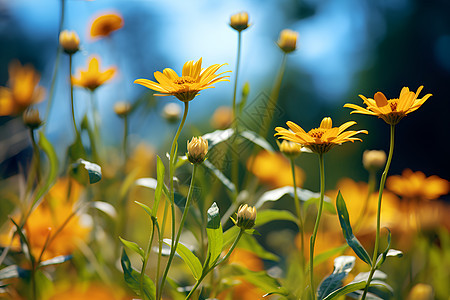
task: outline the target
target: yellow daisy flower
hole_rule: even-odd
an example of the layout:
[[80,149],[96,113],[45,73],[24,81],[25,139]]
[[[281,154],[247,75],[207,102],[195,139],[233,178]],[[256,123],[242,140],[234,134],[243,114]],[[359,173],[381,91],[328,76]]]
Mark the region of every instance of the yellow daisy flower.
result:
[[410,91],[408,87],[403,87],[400,94],[399,98],[387,100],[386,96],[381,92],[377,92],[373,99],[367,98],[363,95],[359,95],[367,106],[367,109],[353,104],[345,104],[344,107],[356,109],[350,113],[357,113],[377,116],[382,119],[387,123],[391,125],[395,125],[404,117],[409,113],[418,109],[432,94],[427,94],[421,99],[417,97],[423,88],[421,85],[415,93]]
[[164,69],[162,73],[158,71],[153,74],[158,83],[147,79],[138,79],[133,82],[144,86],[148,88],[161,93],[154,96],[166,96],[173,95],[181,101],[186,102],[193,100],[201,90],[212,88],[214,83],[224,81],[229,81],[228,76],[220,76],[223,74],[231,71],[215,74],[218,69],[224,65],[215,64],[205,69],[201,69],[202,57],[197,62],[189,61],[184,64],[181,77],[173,70],[169,68]]
[[112,79],[116,71],[114,67],[108,69],[104,71],[99,71],[99,59],[95,57],[91,57],[88,68],[86,71],[79,70],[79,73],[77,77],[72,76],[72,84],[78,86],[86,88],[92,91],[106,82],[111,79]]
[[321,122],[320,127],[312,129],[307,132],[298,125],[290,121],[286,123],[290,130],[280,127],[274,129],[278,132],[274,135],[283,139],[298,143],[316,153],[321,154],[328,152],[333,146],[341,144],[348,141],[354,142],[355,140],[362,141],[361,139],[352,137],[357,134],[362,133],[368,134],[368,130],[350,131],[344,131],[357,122],[352,121],[347,122],[338,127],[332,127],[332,119],[329,117],[325,117]]
[[116,13],[111,13],[107,14],[103,14],[93,20],[90,30],[90,36],[93,38],[99,38],[109,36],[112,32],[122,28],[124,23],[122,16]]
[[9,64],[9,76],[8,87],[0,87],[0,116],[12,115],[16,115],[24,111],[28,106],[42,101],[45,96],[45,89],[37,84],[40,82],[40,76],[31,65],[22,66],[19,61],[14,61]]

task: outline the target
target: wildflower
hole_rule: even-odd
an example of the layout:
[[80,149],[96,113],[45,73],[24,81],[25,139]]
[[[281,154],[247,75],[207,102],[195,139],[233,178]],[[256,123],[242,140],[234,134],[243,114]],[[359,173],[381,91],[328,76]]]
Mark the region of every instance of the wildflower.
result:
[[99,71],[99,59],[95,57],[91,57],[89,63],[88,69],[85,71],[80,70],[78,77],[72,77],[72,84],[78,86],[83,87],[93,91],[100,86],[109,80],[112,79],[116,71],[115,68],[111,68],[104,71]]
[[164,107],[162,112],[162,116],[170,123],[173,123],[179,120],[181,115],[181,109],[179,105],[175,103],[167,103]]
[[59,38],[59,42],[62,47],[67,54],[72,54],[76,53],[79,49],[80,40],[76,32],[74,31],[65,30],[60,33]]
[[161,93],[162,94],[154,94],[157,96],[166,96],[173,95],[181,101],[186,102],[193,100],[202,89],[213,88],[213,83],[224,81],[229,81],[228,76],[221,76],[221,75],[230,71],[222,72],[224,73],[215,74],[218,69],[224,65],[215,64],[205,69],[201,69],[202,57],[197,62],[189,61],[184,64],[181,77],[173,70],[169,68],[164,69],[162,73],[158,71],[154,73],[154,76],[158,82],[157,83],[147,79],[138,79],[133,82],[144,86],[148,88]]
[[279,146],[280,151],[287,157],[290,158],[294,158],[301,154],[301,145],[300,145],[296,143],[285,140],[283,140]]
[[280,48],[280,49],[286,53],[288,53],[292,52],[296,50],[296,45],[298,36],[298,32],[293,31],[288,29],[285,29],[281,31],[277,44]]
[[432,286],[428,285],[429,284],[417,283],[411,290],[409,294],[407,299],[410,300],[431,300],[435,299],[433,290]]
[[305,132],[300,126],[290,121],[286,123],[291,130],[280,127],[274,129],[278,132],[274,135],[280,138],[300,144],[314,152],[320,154],[328,152],[332,147],[349,141],[353,142],[356,140],[361,141],[361,139],[352,137],[357,134],[362,133],[368,134],[367,130],[351,131],[344,131],[348,128],[357,123],[353,121],[350,121],[338,127],[332,127],[332,119],[329,117],[325,117],[321,122],[320,127],[312,129],[308,132]]
[[19,61],[14,61],[9,64],[9,76],[8,87],[0,87],[0,116],[13,115],[21,114],[28,106],[41,102],[45,95],[45,89],[38,85],[40,78],[40,76],[31,65],[22,66]]
[[382,92],[378,92],[374,95],[374,99],[368,98],[362,95],[359,95],[367,106],[367,109],[353,104],[345,104],[344,107],[355,109],[350,113],[357,113],[377,116],[382,119],[388,124],[395,125],[404,117],[408,114],[418,109],[432,94],[426,94],[423,98],[419,99],[418,96],[423,88],[421,85],[415,93],[410,91],[408,87],[403,87],[400,94],[399,98],[387,100],[386,96]]
[[94,20],[91,25],[90,34],[92,38],[104,37],[109,36],[112,32],[122,28],[124,23],[122,16],[116,13],[112,13],[106,14],[101,15]]
[[[267,151],[261,151],[254,157],[248,161],[247,168],[262,182],[274,188],[277,188],[285,186],[293,185],[290,161],[280,153],[271,153]],[[295,166],[295,174],[297,186],[302,186],[305,179],[305,174],[301,167]],[[276,168],[277,172],[273,172]]]
[[384,165],[386,161],[386,153],[382,150],[365,150],[363,154],[363,164],[365,169],[369,171],[373,170],[374,171],[381,169]]
[[242,229],[251,229],[255,224],[256,217],[257,213],[255,207],[249,206],[245,204],[239,207],[237,214],[237,221],[236,225]]
[[120,117],[123,117],[127,115],[131,110],[131,106],[129,102],[123,101],[119,101],[121,102],[117,102],[114,106],[114,110],[116,114]]
[[31,129],[34,129],[32,130],[39,128],[42,124],[43,123],[41,119],[40,120],[39,111],[36,109],[27,109],[23,114],[23,120],[25,125]]
[[419,171],[415,172],[409,169],[405,169],[401,176],[397,175],[390,176],[387,180],[387,188],[398,195],[404,198],[423,200],[431,200],[438,199],[441,195],[445,195],[449,193],[449,182],[435,175],[428,177],[426,177],[424,173]]
[[208,152],[208,141],[200,136],[201,137],[193,137],[191,141],[187,143],[187,156],[189,161],[193,164],[197,164],[201,163],[205,160],[207,152]]
[[248,28],[249,27],[248,20],[249,19],[248,14],[247,12],[241,12],[239,13],[233,14],[230,18],[230,26],[234,29],[238,31],[242,31]]
[[220,106],[214,112],[210,122],[213,128],[218,129],[223,129],[229,128],[233,120],[233,112],[231,108],[226,106]]

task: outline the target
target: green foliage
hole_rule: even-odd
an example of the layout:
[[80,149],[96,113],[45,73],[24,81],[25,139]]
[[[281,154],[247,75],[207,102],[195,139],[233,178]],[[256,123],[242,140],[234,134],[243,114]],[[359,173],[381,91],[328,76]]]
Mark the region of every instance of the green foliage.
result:
[[318,289],[318,299],[320,300],[324,299],[327,295],[331,293],[337,289],[342,286],[342,280],[346,278],[351,270],[352,270],[355,264],[355,257],[351,256],[339,256],[334,261],[334,269],[331,275],[328,276],[323,280]]
[[143,298],[143,300],[154,300],[155,298],[156,289],[154,284],[152,280],[146,275],[144,275],[143,282],[142,291],[143,289],[143,294],[141,294],[140,273],[133,269],[130,261],[125,251],[126,250],[122,250],[121,263],[124,275],[124,279],[127,284],[135,293]]
[[43,150],[47,157],[49,162],[49,172],[44,182],[39,189],[36,195],[33,205],[45,194],[52,184],[56,179],[58,171],[58,161],[55,150],[52,145],[45,136],[42,130],[39,134],[39,147]]
[[151,216],[154,218],[156,217],[156,213],[158,209],[164,183],[165,168],[163,163],[160,157],[158,155],[157,158],[157,185],[155,191],[155,195],[154,204]]
[[[182,243],[178,243],[176,250],[176,252],[183,260],[188,266],[192,273],[195,279],[197,280],[201,277],[202,273],[202,266],[199,259],[184,245]],[[164,243],[169,246],[171,246],[172,240],[168,239],[164,239]]]
[[79,158],[76,162],[72,164],[72,172],[74,177],[81,183],[86,184],[88,181],[90,185],[98,182],[102,179],[102,175],[101,168],[100,166],[94,163],[92,163],[81,158]]
[[145,259],[145,253],[143,249],[137,244],[133,242],[129,241],[126,240],[120,237],[119,238],[119,239],[124,246],[138,254],[139,254],[142,259]]
[[208,218],[207,223],[207,228],[206,228],[208,240],[208,262],[209,260],[208,266],[211,267],[216,263],[222,251],[223,245],[223,232],[222,227],[220,222],[220,218],[219,209],[215,201],[208,210],[207,213]]

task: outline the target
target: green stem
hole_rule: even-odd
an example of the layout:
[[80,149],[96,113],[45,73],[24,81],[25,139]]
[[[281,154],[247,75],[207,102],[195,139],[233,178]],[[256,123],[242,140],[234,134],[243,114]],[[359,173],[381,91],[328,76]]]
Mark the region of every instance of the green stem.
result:
[[[241,31],[238,31],[238,38],[237,57],[235,77],[235,81],[233,95],[233,101],[232,105],[233,119],[234,138],[232,141],[232,153],[233,157],[232,164],[232,180],[236,188],[236,195],[238,194],[239,186],[239,164],[238,166],[239,158],[238,151],[236,142],[238,135],[238,123],[236,101],[236,97],[238,81],[238,76],[240,63],[241,51]],[[235,200],[235,197],[232,198]]]
[[239,233],[234,241],[227,254],[220,260],[215,264],[206,270],[198,280],[185,299],[185,300],[189,300],[192,295],[206,276],[211,271],[215,268],[220,264],[226,261],[232,253],[237,245],[245,230],[241,228],[241,229]]
[[295,170],[294,158],[290,158],[292,175],[293,177],[294,199],[297,217],[297,224],[299,229],[301,241],[301,268],[303,269],[303,273],[305,272],[304,268],[305,264],[304,257],[304,228],[303,224],[302,213],[298,196],[297,189],[296,181]]
[[39,148],[38,148],[34,134],[34,130],[32,129],[30,129],[30,135],[32,143],[34,160],[34,169],[37,182],[39,183],[40,179],[40,157]]
[[314,273],[313,269],[314,265],[314,249],[316,237],[319,225],[323,207],[324,197],[325,182],[324,169],[324,164],[323,153],[319,153],[320,176],[320,198],[319,207],[314,228],[313,233],[310,239],[310,279],[311,295],[311,299],[316,300],[316,295],[314,285]]
[[[160,273],[161,261],[162,253],[162,249],[164,234],[165,230],[166,218],[168,210],[169,203],[166,199],[165,203],[163,215],[162,224],[159,237],[159,249],[157,263],[156,278],[156,282],[159,283]],[[159,299],[159,287],[157,284],[156,293],[156,299]]]
[[73,124],[77,138],[80,135],[76,125],[75,117],[74,102],[74,91],[73,84],[71,79],[72,69],[72,54],[69,54],[69,74],[70,86],[71,104],[71,108]]
[[139,285],[140,293],[143,297],[144,293],[144,287],[143,283],[145,272],[147,265],[148,260],[150,255],[151,248],[154,236],[155,228],[155,221],[152,217],[152,230],[151,234],[146,250],[145,256],[144,258],[142,267],[139,280]]
[[384,188],[389,168],[392,160],[394,147],[394,141],[395,125],[390,124],[390,147],[388,157],[384,171],[383,171],[380,183],[378,200],[377,211],[377,223],[375,243],[373,254],[372,265],[368,279],[365,287],[364,292],[361,298],[363,300],[365,299],[372,279],[376,268],[376,262],[378,254],[379,246],[380,229],[381,221],[381,211],[382,195]]

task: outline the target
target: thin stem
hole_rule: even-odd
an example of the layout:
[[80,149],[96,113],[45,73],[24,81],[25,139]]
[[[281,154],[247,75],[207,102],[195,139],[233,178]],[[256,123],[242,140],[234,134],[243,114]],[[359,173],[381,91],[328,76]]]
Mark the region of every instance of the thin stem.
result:
[[363,300],[365,299],[372,279],[376,268],[376,262],[378,254],[379,246],[380,229],[381,221],[381,211],[382,195],[390,165],[392,160],[394,147],[394,141],[395,125],[390,124],[390,147],[388,157],[384,171],[383,171],[380,183],[378,200],[377,211],[377,223],[375,243],[373,254],[372,265],[368,279],[365,287],[364,292],[361,298]]
[[154,236],[155,228],[155,221],[152,217],[152,230],[148,243],[146,250],[145,256],[144,258],[142,267],[139,280],[139,287],[141,295],[144,295],[144,287],[143,282],[146,268],[150,253],[153,240]]
[[[238,194],[239,186],[239,164],[238,166],[239,158],[237,146],[238,126],[238,122],[237,113],[238,115],[236,104],[236,97],[238,81],[239,68],[240,64],[241,50],[241,31],[238,31],[238,38],[237,57],[235,77],[235,81],[233,95],[233,101],[232,105],[233,119],[234,138],[232,141],[232,153],[233,157],[231,169],[232,173],[232,180],[236,188],[236,194]],[[235,197],[232,198],[235,200]]]
[[304,268],[305,264],[304,257],[304,229],[302,217],[302,213],[298,196],[297,189],[296,181],[295,170],[294,158],[290,158],[292,175],[293,177],[294,199],[297,217],[297,223],[300,234],[301,240],[301,267],[303,270],[303,274],[304,272]]
[[79,135],[79,131],[78,131],[75,119],[74,100],[74,93],[73,84],[71,79],[72,69],[72,54],[69,54],[69,74],[70,86],[71,104],[71,108],[73,124],[77,138]]
[[[157,263],[156,278],[156,282],[159,283],[160,273],[162,250],[163,241],[165,229],[166,220],[169,204],[169,203],[166,199],[165,203],[163,215],[162,224],[159,237],[159,249]],[[159,293],[159,287],[157,284],[156,291],[156,299],[158,299]]]
[[314,228],[313,233],[310,239],[310,279],[311,295],[311,299],[316,300],[316,295],[314,285],[314,273],[313,269],[314,265],[314,249],[316,237],[319,225],[323,207],[324,197],[325,182],[324,169],[324,164],[323,153],[319,153],[320,176],[320,198],[319,207]]
[[33,150],[34,164],[34,169],[36,177],[37,182],[41,181],[40,180],[40,157],[39,148],[38,148],[34,134],[34,130],[32,129],[30,129],[30,135],[32,143]]

